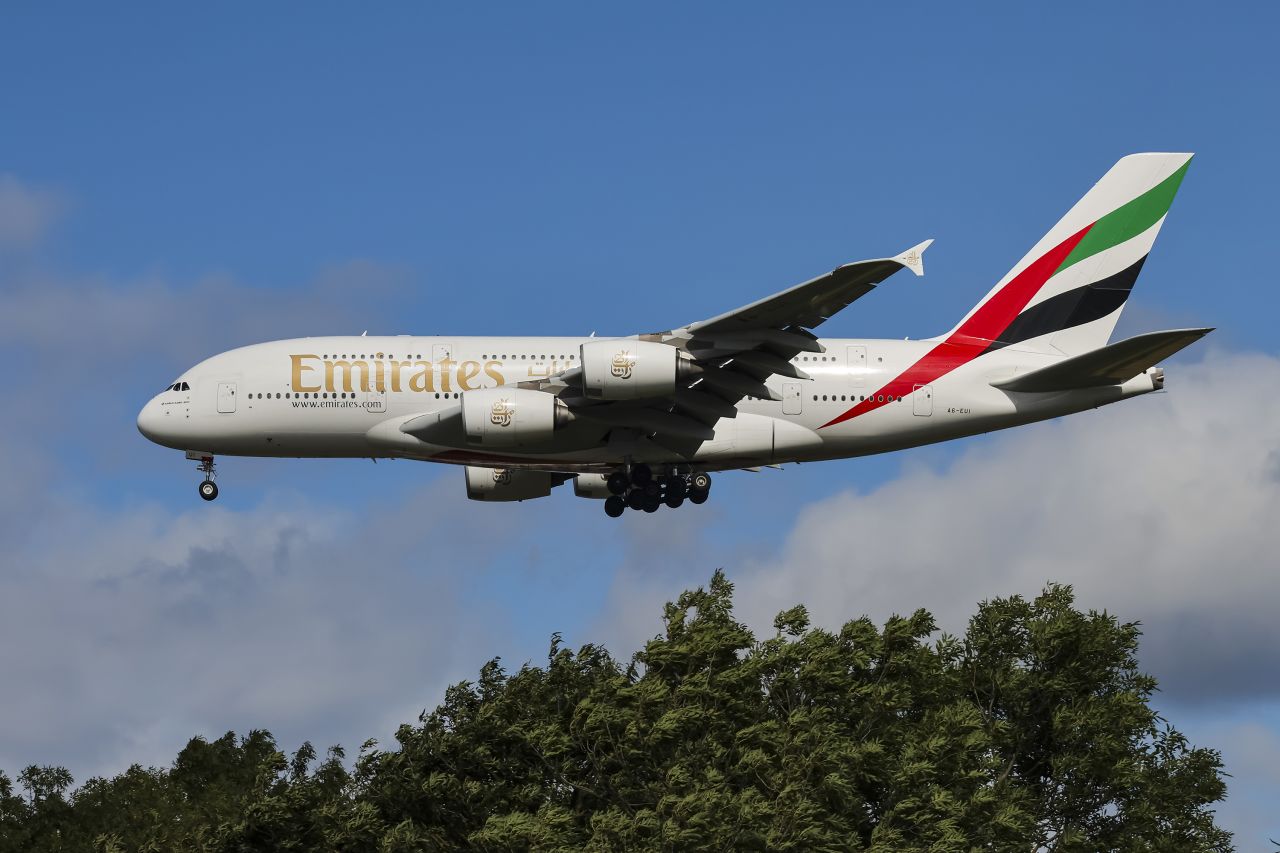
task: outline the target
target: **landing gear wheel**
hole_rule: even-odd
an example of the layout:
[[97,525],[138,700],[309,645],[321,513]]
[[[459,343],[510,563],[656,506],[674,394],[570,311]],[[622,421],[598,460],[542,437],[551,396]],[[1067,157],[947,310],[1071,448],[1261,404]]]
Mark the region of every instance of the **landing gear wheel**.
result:
[[673,492],[669,489],[664,501],[669,508],[676,509],[682,505],[685,499],[683,494],[678,492]]
[[662,490],[660,484],[656,481],[650,480],[636,490],[643,493],[648,498],[660,498],[662,494]]
[[708,499],[709,493],[705,491],[699,491],[695,490],[690,492],[688,499],[695,504],[702,504]]
[[630,478],[633,485],[642,486],[652,481],[653,476],[651,468],[647,464],[641,463],[631,465]]
[[711,479],[710,475],[703,472],[699,472],[692,475],[690,479],[690,491],[708,492],[711,485]]
[[642,509],[647,513],[652,513],[657,511],[662,504],[662,498],[655,496],[646,496]]
[[206,501],[211,501],[217,498],[219,492],[216,483],[210,480],[207,480],[200,483],[198,488],[200,496]]
[[684,477],[669,477],[665,483],[665,495],[669,502],[671,498],[676,497],[682,500],[688,494],[688,487]]
[[625,511],[627,507],[627,503],[625,499],[619,495],[615,494],[606,499],[604,503],[605,513],[612,518],[616,518],[622,515]]
[[629,507],[634,510],[639,510],[643,508],[646,500],[645,495],[639,490],[633,490],[626,496],[626,502]]
[[621,471],[615,471],[608,475],[606,482],[607,488],[612,495],[616,496],[623,495],[629,486],[629,480],[625,472]]

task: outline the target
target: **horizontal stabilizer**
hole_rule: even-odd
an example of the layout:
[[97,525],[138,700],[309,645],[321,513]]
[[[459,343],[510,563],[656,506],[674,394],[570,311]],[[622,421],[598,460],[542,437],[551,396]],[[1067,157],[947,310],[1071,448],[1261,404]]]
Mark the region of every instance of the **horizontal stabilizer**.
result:
[[994,381],[992,385],[1003,390],[1023,392],[1052,392],[1121,384],[1210,333],[1212,328],[1199,328],[1148,333],[1124,340],[1059,362],[1032,372]]

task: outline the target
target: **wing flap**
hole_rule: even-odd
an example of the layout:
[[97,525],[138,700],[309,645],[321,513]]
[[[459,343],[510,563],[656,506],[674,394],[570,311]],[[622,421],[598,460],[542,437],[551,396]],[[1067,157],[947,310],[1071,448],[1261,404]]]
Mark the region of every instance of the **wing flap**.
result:
[[1026,392],[1052,392],[1121,384],[1200,339],[1213,330],[1209,327],[1155,332],[1137,336],[1059,362],[1032,372],[994,381],[990,385],[1007,391]]

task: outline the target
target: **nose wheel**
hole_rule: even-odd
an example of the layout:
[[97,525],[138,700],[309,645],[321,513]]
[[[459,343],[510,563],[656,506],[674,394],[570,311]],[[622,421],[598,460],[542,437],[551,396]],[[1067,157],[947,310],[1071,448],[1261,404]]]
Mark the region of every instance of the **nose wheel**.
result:
[[213,479],[216,475],[214,457],[211,455],[198,457],[200,463],[196,469],[204,475],[204,480],[199,484],[198,489],[201,498],[206,501],[212,501],[218,497],[219,490]]

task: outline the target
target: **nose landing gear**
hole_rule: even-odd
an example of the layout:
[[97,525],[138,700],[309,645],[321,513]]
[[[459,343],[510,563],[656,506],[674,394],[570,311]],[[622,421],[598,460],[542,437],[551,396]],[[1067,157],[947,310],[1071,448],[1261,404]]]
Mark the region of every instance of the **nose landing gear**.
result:
[[214,479],[216,475],[213,455],[188,453],[188,458],[198,460],[197,470],[204,475],[204,479],[198,486],[200,497],[206,501],[212,501],[217,498],[219,491]]
[[663,504],[672,509],[681,507],[686,499],[693,504],[701,504],[707,500],[712,478],[704,472],[687,475],[676,474],[664,475],[655,474],[647,465],[638,464],[631,467],[630,472],[619,470],[612,473],[607,480],[609,490],[613,493],[603,504],[607,516],[616,518],[623,515],[627,508],[648,513],[656,512]]

